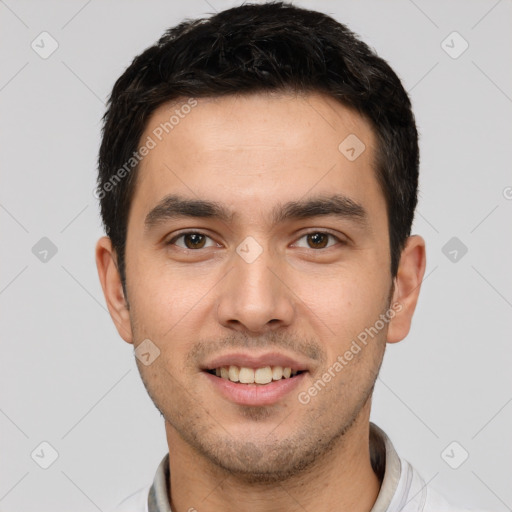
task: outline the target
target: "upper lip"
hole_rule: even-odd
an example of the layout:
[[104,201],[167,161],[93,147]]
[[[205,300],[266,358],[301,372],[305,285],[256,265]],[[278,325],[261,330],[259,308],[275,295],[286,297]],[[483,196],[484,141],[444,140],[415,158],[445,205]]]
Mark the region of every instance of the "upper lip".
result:
[[262,368],[268,366],[274,366],[289,367],[293,371],[307,371],[309,366],[305,363],[284,354],[276,352],[271,352],[263,353],[258,355],[254,354],[239,352],[234,352],[216,356],[202,366],[202,370],[211,370],[222,367],[234,366],[251,368],[253,369]]

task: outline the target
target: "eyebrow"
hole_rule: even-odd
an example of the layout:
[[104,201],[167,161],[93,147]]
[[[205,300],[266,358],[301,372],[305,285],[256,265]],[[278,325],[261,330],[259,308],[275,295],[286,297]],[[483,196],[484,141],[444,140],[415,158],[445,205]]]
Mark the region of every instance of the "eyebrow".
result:
[[[274,225],[288,221],[320,216],[334,216],[341,219],[352,221],[363,226],[367,225],[368,213],[362,205],[343,195],[336,194],[329,196],[320,196],[276,205],[272,210],[270,218]],[[222,204],[214,201],[199,199],[191,199],[176,195],[168,195],[161,200],[147,215],[145,219],[145,229],[149,230],[164,221],[185,217],[217,219],[227,223],[231,222],[236,215]]]

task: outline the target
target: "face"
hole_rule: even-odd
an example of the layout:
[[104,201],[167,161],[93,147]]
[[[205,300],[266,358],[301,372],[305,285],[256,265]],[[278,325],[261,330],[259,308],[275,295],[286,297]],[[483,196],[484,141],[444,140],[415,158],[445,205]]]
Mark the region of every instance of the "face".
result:
[[[391,326],[408,317],[410,308],[393,304],[386,202],[376,180],[374,165],[376,142],[372,127],[357,114],[323,95],[257,95],[198,100],[193,108],[179,109],[186,101],[157,109],[140,141],[155,140],[140,166],[129,216],[126,249],[126,307],[121,299],[119,279],[112,264],[102,280],[112,314],[122,337],[147,355],[136,362],[149,394],[165,419],[168,440],[200,455],[203,461],[254,480],[270,480],[292,475],[325,455],[362,416],[368,418],[370,398]],[[161,129],[177,109],[182,113],[166,134]]]

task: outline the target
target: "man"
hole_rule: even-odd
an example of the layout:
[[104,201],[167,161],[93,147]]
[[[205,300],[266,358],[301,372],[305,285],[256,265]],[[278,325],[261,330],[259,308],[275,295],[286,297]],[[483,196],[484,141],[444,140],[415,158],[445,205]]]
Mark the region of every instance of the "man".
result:
[[138,56],[115,84],[106,113],[99,163],[98,195],[107,236],[96,246],[98,272],[111,316],[123,340],[134,345],[138,367],[148,393],[163,416],[169,449],[151,485],[127,499],[117,510],[158,512],[213,511],[443,511],[453,510],[394,449],[384,432],[369,422],[372,393],[387,343],[402,341],[409,331],[425,268],[425,242],[410,234],[417,198],[419,160],[416,127],[407,94],[392,69],[342,25],[326,15],[281,3],[239,6],[206,19],[184,22],[167,32],[157,44]]

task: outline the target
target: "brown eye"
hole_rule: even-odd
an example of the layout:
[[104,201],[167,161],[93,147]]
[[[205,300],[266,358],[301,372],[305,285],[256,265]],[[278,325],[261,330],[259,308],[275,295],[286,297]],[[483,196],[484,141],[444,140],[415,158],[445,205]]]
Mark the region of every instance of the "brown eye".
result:
[[293,245],[293,247],[300,247],[303,249],[314,249],[319,251],[323,249],[328,249],[333,246],[337,245],[341,246],[347,244],[344,240],[326,231],[311,231],[302,235]]
[[318,250],[325,249],[340,243],[343,245],[343,241],[336,236],[330,233],[326,232],[319,231],[313,232],[313,231],[303,235],[293,244],[294,246],[309,249],[314,249]]
[[184,241],[187,248],[191,249],[195,249],[204,247],[206,238],[205,236],[197,233],[190,233],[192,234],[188,234],[184,235]]
[[328,235],[324,233],[312,233],[307,235],[307,239],[308,245],[312,248],[319,249],[324,248],[327,246],[329,235]]
[[199,232],[186,232],[179,235],[175,237],[168,242],[168,245],[175,245],[183,249],[187,249],[194,250],[201,249],[207,247],[216,246],[215,242],[208,236]]

